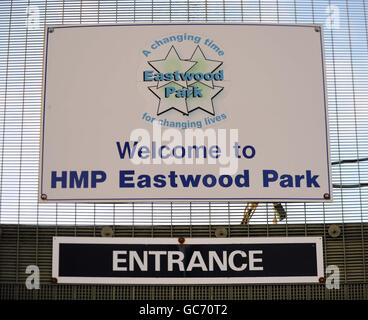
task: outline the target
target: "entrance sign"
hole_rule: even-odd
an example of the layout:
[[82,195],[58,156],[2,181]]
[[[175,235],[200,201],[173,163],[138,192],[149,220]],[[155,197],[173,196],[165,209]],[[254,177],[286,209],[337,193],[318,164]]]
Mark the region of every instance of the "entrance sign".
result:
[[331,201],[332,195],[322,26],[316,25],[233,24],[120,24],[108,25],[48,26],[45,37],[44,74],[40,165],[40,201],[101,202],[162,201],[212,201],[221,200],[266,202],[299,201]]
[[271,283],[299,283],[318,282],[323,275],[323,261],[322,238],[316,237],[264,238],[224,238],[220,239],[196,238],[185,239],[184,243],[180,244],[176,238],[131,238],[53,237],[53,278],[59,283],[81,283],[170,284]]

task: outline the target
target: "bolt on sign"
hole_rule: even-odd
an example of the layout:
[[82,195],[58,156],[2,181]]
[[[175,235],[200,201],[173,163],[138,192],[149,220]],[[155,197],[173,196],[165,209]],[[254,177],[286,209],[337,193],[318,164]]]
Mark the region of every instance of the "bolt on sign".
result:
[[76,202],[178,201],[224,200],[265,202],[290,201],[331,201],[332,194],[323,38],[323,31],[321,25],[241,24],[135,24],[52,26],[45,28],[44,72],[39,187],[41,201]]
[[322,237],[256,238],[223,238],[219,239],[189,238],[120,238],[72,237],[53,237],[53,261],[52,274],[54,283],[86,283],[163,284],[205,284],[228,283],[302,283],[319,282],[323,277]]

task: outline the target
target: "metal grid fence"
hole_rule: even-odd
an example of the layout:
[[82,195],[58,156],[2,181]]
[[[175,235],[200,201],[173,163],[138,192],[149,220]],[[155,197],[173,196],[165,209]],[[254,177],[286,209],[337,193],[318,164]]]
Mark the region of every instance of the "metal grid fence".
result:
[[[133,299],[142,300],[149,299],[156,300],[175,299],[179,300],[190,299],[238,299],[257,300],[268,299],[272,300],[281,299],[309,300],[368,299],[368,284],[366,280],[367,268],[368,240],[362,238],[362,233],[368,233],[368,224],[362,230],[360,224],[346,224],[343,232],[345,236],[334,237],[329,234],[328,230],[330,226],[325,224],[303,225],[273,225],[266,228],[261,225],[243,225],[225,226],[227,234],[234,237],[295,236],[323,236],[324,256],[324,266],[334,265],[339,267],[341,284],[339,289],[327,289],[324,284],[242,285],[154,285],[73,285],[51,284],[52,236],[79,236],[100,237],[102,228],[97,226],[62,227],[3,225],[0,243],[0,299]],[[150,228],[139,226],[135,230],[127,226],[115,226],[114,231],[114,236],[119,237],[149,236],[156,237],[192,237],[215,237],[216,227],[210,226],[154,226]],[[28,290],[24,284],[28,276],[25,272],[28,265],[39,265],[41,283],[40,290]]]
[[[0,5],[0,226],[2,233],[0,240],[0,298],[105,298],[143,299],[148,297],[160,299],[171,298],[231,298],[238,299],[293,298],[330,299],[367,297],[366,275],[368,204],[368,188],[361,187],[368,182],[368,162],[340,162],[345,160],[368,158],[368,42],[367,9],[366,0],[294,0],[200,1],[138,0],[134,1],[112,0],[87,1],[73,0],[2,0]],[[331,151],[333,165],[334,202],[327,204],[299,203],[283,203],[288,218],[274,226],[272,204],[260,204],[249,225],[240,226],[245,204],[231,202],[207,203],[65,204],[39,204],[37,191],[42,75],[43,36],[46,24],[76,24],[158,22],[233,22],[320,23],[324,26]],[[98,236],[102,225],[112,225],[116,236],[188,236],[213,237],[217,226],[226,226],[229,236],[263,236],[320,235],[324,237],[325,265],[336,264],[341,268],[342,288],[334,292],[317,285],[233,286],[191,286],[187,287],[163,286],[54,286],[49,284],[50,276],[51,238],[55,235]],[[41,269],[42,290],[27,291],[24,286],[25,275],[24,271],[27,264],[38,264]],[[338,224],[342,231],[338,238],[329,238],[328,231],[330,224]]]

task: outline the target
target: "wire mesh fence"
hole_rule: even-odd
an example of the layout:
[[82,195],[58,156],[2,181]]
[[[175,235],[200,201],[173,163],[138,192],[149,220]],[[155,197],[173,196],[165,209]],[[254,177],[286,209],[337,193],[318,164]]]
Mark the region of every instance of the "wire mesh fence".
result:
[[[334,202],[329,204],[285,204],[288,214],[284,223],[347,222],[367,222],[368,189],[358,187],[368,181],[368,171],[367,162],[339,162],[349,159],[366,158],[368,137],[367,84],[367,25],[365,1],[166,1],[74,1],[2,1],[0,5],[0,137],[1,141],[0,160],[0,223],[77,225],[84,224],[123,224],[130,225],[153,224],[212,224],[223,223],[236,224],[241,221],[244,203],[180,203],[102,204],[39,204],[37,200],[38,165],[40,125],[40,109],[42,78],[42,62],[44,27],[48,24],[83,24],[136,22],[215,21],[227,22],[320,23],[325,25],[325,42],[331,148],[333,167],[333,184],[338,185],[355,185],[355,188],[334,188]],[[251,222],[265,224],[272,223],[273,215],[272,205],[260,204]]]
[[[329,234],[330,225],[322,224],[312,224],[310,225],[290,225],[288,229],[285,225],[270,225],[268,229],[261,225],[234,225],[226,228],[227,236],[236,237],[262,237],[269,236],[273,237],[298,236],[323,236],[324,259],[325,266],[333,265],[339,267],[340,279],[339,289],[329,289],[323,284],[312,284],[226,285],[78,285],[52,284],[52,236],[101,237],[102,226],[57,226],[49,227],[45,226],[3,225],[0,246],[0,299],[124,299],[128,300],[135,299],[139,300],[150,299],[154,300],[175,299],[179,300],[188,299],[248,299],[252,300],[269,299],[309,300],[364,299],[368,299],[368,284],[366,280],[368,244],[361,234],[368,232],[368,225],[361,229],[359,224],[348,224],[343,231],[344,236],[334,237]],[[114,226],[114,237],[216,237],[216,226],[138,226],[134,229],[128,226]],[[40,269],[40,290],[27,290],[25,282],[29,274],[25,272],[28,265],[37,265]]]
[[[101,225],[112,225],[116,236],[190,236],[213,237],[217,226],[227,226],[229,236],[270,236],[313,235],[327,236],[329,224],[339,224],[342,234],[332,242],[325,241],[326,265],[335,263],[341,267],[346,287],[335,294],[344,297],[348,291],[350,297],[366,295],[366,251],[368,212],[368,188],[364,188],[368,180],[368,161],[347,161],[368,158],[368,43],[367,6],[365,0],[331,0],[183,1],[147,0],[126,1],[120,0],[104,1],[54,0],[5,0],[0,2],[0,223],[4,231],[0,243],[2,249],[0,259],[1,297],[11,297],[16,292],[25,297],[30,295],[60,297],[104,296],[101,292],[110,292],[108,296],[141,298],[146,296],[165,297],[211,297],[215,296],[238,297],[328,297],[334,294],[314,286],[251,286],[247,289],[243,286],[207,288],[203,291],[198,287],[186,288],[178,287],[136,288],[113,287],[64,286],[57,290],[45,283],[42,293],[28,293],[21,287],[24,264],[29,257],[48,268],[49,261],[41,258],[50,255],[48,244],[52,237],[65,231],[72,236],[97,235]],[[334,201],[328,204],[314,203],[282,203],[288,215],[277,225],[273,225],[274,213],[272,204],[260,204],[248,225],[240,226],[246,204],[237,202],[212,202],[192,203],[186,202],[103,204],[54,204],[38,202],[38,177],[44,29],[47,24],[86,24],[131,23],[137,22],[196,22],[319,23],[324,25],[324,37],[331,150]],[[7,260],[16,256],[16,270],[12,270]],[[14,238],[3,238],[9,232]],[[351,282],[355,282],[354,287],[348,287]],[[270,132],[283,123],[278,123]]]

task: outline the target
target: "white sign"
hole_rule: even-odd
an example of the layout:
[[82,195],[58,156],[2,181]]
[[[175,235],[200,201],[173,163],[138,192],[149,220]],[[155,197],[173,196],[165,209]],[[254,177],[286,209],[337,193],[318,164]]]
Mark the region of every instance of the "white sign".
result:
[[198,238],[107,238],[85,237],[53,237],[53,264],[52,273],[55,283],[92,283],[157,284],[169,284],[272,283],[318,283],[324,274],[323,267],[323,250],[321,237],[255,238],[222,238],[218,239]]
[[322,27],[317,25],[233,24],[117,24],[107,25],[52,26],[47,28],[45,42],[40,171],[40,201],[103,202],[152,201],[193,201],[218,200],[271,202],[294,201],[331,201],[332,195]]

